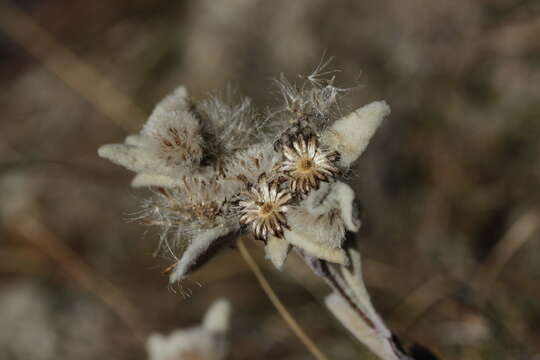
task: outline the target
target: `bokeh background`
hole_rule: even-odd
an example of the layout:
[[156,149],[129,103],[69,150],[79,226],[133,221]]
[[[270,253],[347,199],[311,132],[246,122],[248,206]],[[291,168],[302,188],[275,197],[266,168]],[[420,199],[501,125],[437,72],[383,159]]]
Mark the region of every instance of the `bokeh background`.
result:
[[[121,141],[125,135],[138,130],[157,101],[179,84],[186,85],[197,99],[233,84],[262,108],[276,103],[278,97],[271,80],[284,72],[291,80],[310,73],[325,53],[333,57],[339,86],[361,85],[346,101],[351,108],[384,98],[393,111],[355,168],[352,182],[364,209],[364,226],[358,237],[364,260],[365,274],[375,305],[406,346],[420,342],[444,359],[538,359],[540,355],[540,212],[540,2],[527,0],[289,1],[208,0],[176,1],[116,0],[93,2],[78,0],[0,2],[0,359],[145,359],[144,336],[198,323],[210,302],[223,295],[231,300],[234,308],[230,359],[307,359],[311,357],[275,312],[235,248],[224,252],[179,287],[169,287],[163,271],[170,263],[152,255],[157,243],[156,235],[138,223],[127,221],[146,193],[128,188],[131,173],[96,156],[99,145]],[[292,255],[281,273],[264,261],[259,243],[248,245],[289,309],[328,355],[334,359],[372,358],[325,310],[321,298],[329,291]]]

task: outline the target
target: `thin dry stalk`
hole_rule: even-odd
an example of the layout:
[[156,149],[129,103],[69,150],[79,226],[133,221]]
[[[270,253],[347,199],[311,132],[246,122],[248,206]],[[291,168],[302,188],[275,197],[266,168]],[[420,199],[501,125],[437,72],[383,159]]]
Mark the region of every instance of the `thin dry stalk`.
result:
[[304,331],[288,310],[286,308],[272,288],[268,281],[246,247],[241,237],[237,240],[237,243],[240,253],[254,274],[261,287],[285,322],[311,353],[316,358],[320,360],[329,360],[327,358]]
[[513,223],[500,240],[483,263],[479,265],[471,284],[476,291],[479,304],[483,304],[486,301],[497,278],[505,266],[512,257],[532,236],[540,227],[540,214],[535,210],[529,210],[523,214]]
[[126,325],[139,340],[143,341],[144,338],[143,323],[138,312],[135,307],[118,288],[106,279],[100,276],[87,265],[78,258],[77,254],[67,247],[50,231],[41,223],[33,217],[29,216],[25,216],[14,223],[14,228],[17,234],[37,247],[52,260],[62,267],[64,271],[83,287],[103,301]]
[[42,62],[47,69],[53,73],[90,103],[99,111],[121,128],[129,132],[135,131],[134,126],[148,116],[126,96],[117,89],[101,74],[75,54],[60,43],[46,30],[38,24],[27,14],[14,6],[8,1],[1,1],[0,6],[0,28],[32,55]]

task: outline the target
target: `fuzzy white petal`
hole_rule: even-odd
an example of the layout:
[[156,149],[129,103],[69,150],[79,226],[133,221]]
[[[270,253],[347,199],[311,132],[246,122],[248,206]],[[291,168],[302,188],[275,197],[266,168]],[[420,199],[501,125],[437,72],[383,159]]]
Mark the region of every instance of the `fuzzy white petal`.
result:
[[286,240],[272,236],[271,236],[268,241],[266,245],[265,250],[266,258],[269,259],[278,270],[281,270],[285,261],[290,247]]
[[139,173],[132,179],[131,186],[136,188],[139,187],[148,187],[153,186],[158,187],[171,188],[179,185],[178,179],[165,175],[154,173]]
[[333,195],[338,203],[341,210],[341,216],[344,222],[345,226],[349,231],[356,232],[360,229],[361,223],[360,219],[356,216],[354,208],[354,204],[355,194],[353,189],[348,185],[342,182],[336,182],[334,186]]
[[[154,112],[167,112],[183,110],[188,110],[189,106],[189,98],[188,93],[186,87],[180,86],[175,89],[172,93],[168,95],[159,102],[155,107]],[[152,115],[149,120],[145,126],[143,132],[147,132],[153,126],[152,121]]]
[[365,313],[366,313],[375,325],[377,332],[384,337],[389,338],[392,334],[373,307],[370,297],[368,293],[363,279],[363,275],[361,257],[360,253],[354,249],[350,249],[349,254],[352,264],[351,269],[342,269],[343,275],[354,295],[355,299],[355,304]]
[[326,306],[334,315],[354,336],[382,359],[389,360],[399,360],[393,349],[388,337],[383,336],[371,328],[364,322],[358,321],[358,317],[348,303],[341,296],[336,293],[333,293],[326,297],[325,302]]
[[331,262],[340,264],[347,265],[349,261],[346,254],[344,250],[340,248],[331,248],[312,241],[306,236],[305,232],[301,231],[285,231],[285,238],[289,243],[302,249],[307,253],[318,258]]
[[134,135],[129,135],[125,138],[124,143],[128,145],[139,146],[140,146],[143,140],[141,135],[137,134],[132,134]]
[[335,122],[330,129],[323,134],[322,139],[324,143],[341,154],[340,165],[346,167],[350,166],[363,152],[369,143],[376,130],[380,125],[385,116],[390,115],[390,109],[386,102],[382,101],[377,101],[364,106],[354,111],[350,114]]
[[120,144],[109,144],[101,146],[98,150],[98,155],[103,158],[105,158],[116,164],[124,167],[129,170],[136,172],[154,170],[155,159],[147,152],[142,150],[138,147],[130,145]]
[[226,227],[218,227],[210,230],[202,231],[199,235],[194,236],[186,250],[183,253],[170,275],[169,280],[171,284],[183,279],[197,262],[200,256],[203,255],[214,241],[230,232],[230,229]]

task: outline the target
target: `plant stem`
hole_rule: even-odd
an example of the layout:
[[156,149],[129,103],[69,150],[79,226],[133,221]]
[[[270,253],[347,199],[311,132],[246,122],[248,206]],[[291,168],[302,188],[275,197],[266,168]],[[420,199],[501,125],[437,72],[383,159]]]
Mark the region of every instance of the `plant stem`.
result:
[[304,331],[285,306],[274,291],[258,265],[250,254],[241,237],[237,240],[237,243],[240,253],[254,274],[261,287],[278,312],[289,327],[302,342],[315,358],[321,360],[329,360],[321,351]]

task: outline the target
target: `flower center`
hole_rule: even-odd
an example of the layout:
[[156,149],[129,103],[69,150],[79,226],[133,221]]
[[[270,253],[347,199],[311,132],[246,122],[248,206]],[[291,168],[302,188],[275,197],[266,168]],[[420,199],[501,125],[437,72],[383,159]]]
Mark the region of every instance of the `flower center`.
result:
[[301,158],[297,163],[297,167],[299,172],[306,173],[312,172],[315,165],[313,160],[309,158]]
[[265,202],[260,208],[260,215],[263,216],[268,216],[272,214],[274,210],[274,204],[271,202]]

